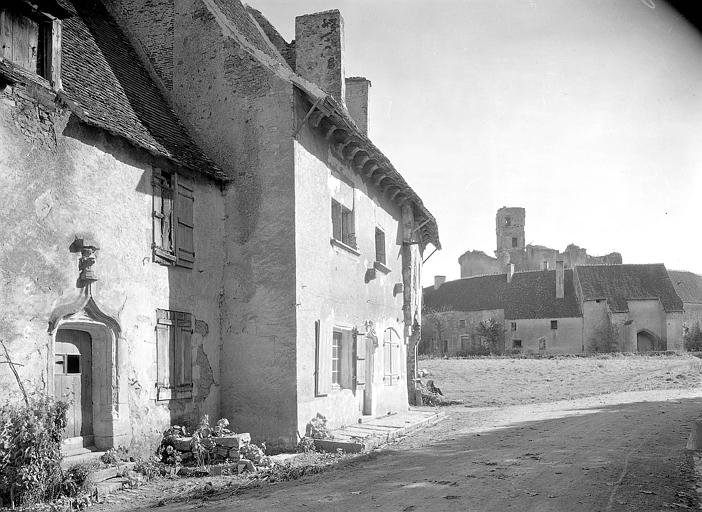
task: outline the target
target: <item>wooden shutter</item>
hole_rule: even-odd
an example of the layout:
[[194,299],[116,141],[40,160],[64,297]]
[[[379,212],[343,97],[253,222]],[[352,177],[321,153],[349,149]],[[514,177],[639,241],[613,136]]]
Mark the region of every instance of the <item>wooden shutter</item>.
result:
[[325,396],[330,392],[331,386],[331,341],[332,333],[331,329],[326,329],[322,322],[319,320],[315,322],[316,371],[316,396]]
[[354,377],[356,386],[365,386],[366,368],[366,338],[361,336],[356,335],[354,338],[354,355],[356,364],[355,365],[355,373]]
[[376,227],[375,234],[376,256],[376,261],[385,264],[386,262],[385,245],[385,235],[383,231],[377,228]]
[[168,311],[158,310],[158,318],[156,327],[157,347],[157,385],[171,388],[174,386],[175,334],[173,324]]
[[194,191],[192,181],[181,176],[178,176],[177,183],[176,211],[177,227],[176,237],[177,255],[176,265],[188,268],[193,268],[195,255],[194,248],[194,222],[193,217]]
[[331,205],[332,227],[332,234],[333,238],[337,240],[342,241],[342,214],[341,205],[336,201],[332,199]]
[[177,378],[175,384],[181,386],[192,384],[192,316],[188,313],[176,313],[176,374]]

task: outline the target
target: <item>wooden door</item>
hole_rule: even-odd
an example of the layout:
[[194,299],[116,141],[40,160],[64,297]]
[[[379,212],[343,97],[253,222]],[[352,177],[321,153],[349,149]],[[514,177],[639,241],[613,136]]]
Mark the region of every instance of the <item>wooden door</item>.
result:
[[87,332],[67,329],[60,329],[56,334],[55,349],[54,396],[59,399],[68,401],[67,424],[64,437],[92,436],[93,430],[92,385],[92,368],[91,337]]

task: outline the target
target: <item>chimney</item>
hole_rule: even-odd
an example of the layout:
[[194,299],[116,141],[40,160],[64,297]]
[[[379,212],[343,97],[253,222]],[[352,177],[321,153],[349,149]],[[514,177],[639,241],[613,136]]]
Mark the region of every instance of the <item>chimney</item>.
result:
[[514,273],[515,265],[511,263],[510,263],[507,268],[507,282],[510,283],[511,283]]
[[368,134],[368,129],[369,115],[368,108],[369,90],[371,86],[371,82],[363,77],[352,77],[346,79],[345,83],[346,87],[346,105],[350,115],[365,136]]
[[295,52],[296,72],[304,78],[316,84],[327,93],[334,97],[341,105],[345,105],[344,47],[343,18],[338,10],[331,10],[322,12],[295,17]]
[[434,278],[434,290],[438,290],[445,282],[446,280],[446,276],[440,275],[436,275]]
[[564,260],[560,259],[556,261],[556,298],[560,298],[560,299],[564,298]]

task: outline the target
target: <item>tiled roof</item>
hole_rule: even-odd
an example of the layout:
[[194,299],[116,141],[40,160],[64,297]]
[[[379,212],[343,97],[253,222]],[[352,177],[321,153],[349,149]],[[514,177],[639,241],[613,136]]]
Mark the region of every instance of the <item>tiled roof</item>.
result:
[[519,272],[514,274],[511,282],[508,286],[505,298],[505,318],[512,319],[572,318],[581,316],[580,306],[574,288],[573,271],[567,268],[564,272],[564,298],[556,298],[556,270],[544,271]]
[[173,111],[152,80],[125,36],[100,2],[85,0],[72,0],[76,15],[63,20],[62,67],[63,97],[71,109],[83,122],[109,131],[154,154],[167,158],[192,169],[220,179],[226,179],[225,173],[209,160],[193,142]]
[[504,293],[507,285],[506,274],[497,274],[493,275],[478,276],[446,282],[436,290],[432,287],[423,288],[423,303],[426,310],[445,311],[475,311],[499,309],[504,309]]
[[702,276],[691,272],[683,271],[675,271],[669,270],[668,273],[672,283],[678,295],[681,299],[683,303],[689,303],[702,304]]
[[581,313],[574,287],[572,270],[565,270],[564,275],[565,280],[564,284],[565,298],[557,299],[555,295],[556,270],[548,271],[521,272],[514,274],[511,283],[507,283],[507,274],[497,274],[465,278],[444,283],[437,291],[432,287],[425,288],[423,299],[426,308],[438,311],[475,311],[501,309],[505,310],[505,319],[563,318],[580,317]]
[[577,266],[575,270],[582,292],[584,300],[606,299],[612,312],[628,312],[627,300],[659,298],[666,312],[683,311],[683,304],[674,287],[663,264],[622,264],[616,265]]

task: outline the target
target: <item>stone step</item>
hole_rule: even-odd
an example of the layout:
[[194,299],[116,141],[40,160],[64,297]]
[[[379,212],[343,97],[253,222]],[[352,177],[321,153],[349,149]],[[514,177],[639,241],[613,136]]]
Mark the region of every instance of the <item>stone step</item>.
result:
[[105,452],[103,451],[99,451],[94,446],[89,448],[83,448],[74,452],[70,455],[62,454],[61,468],[66,469],[74,465],[88,463],[98,461]]
[[135,464],[134,462],[123,462],[118,465],[101,469],[90,474],[88,478],[91,482],[96,484],[123,475],[125,471],[131,470]]

